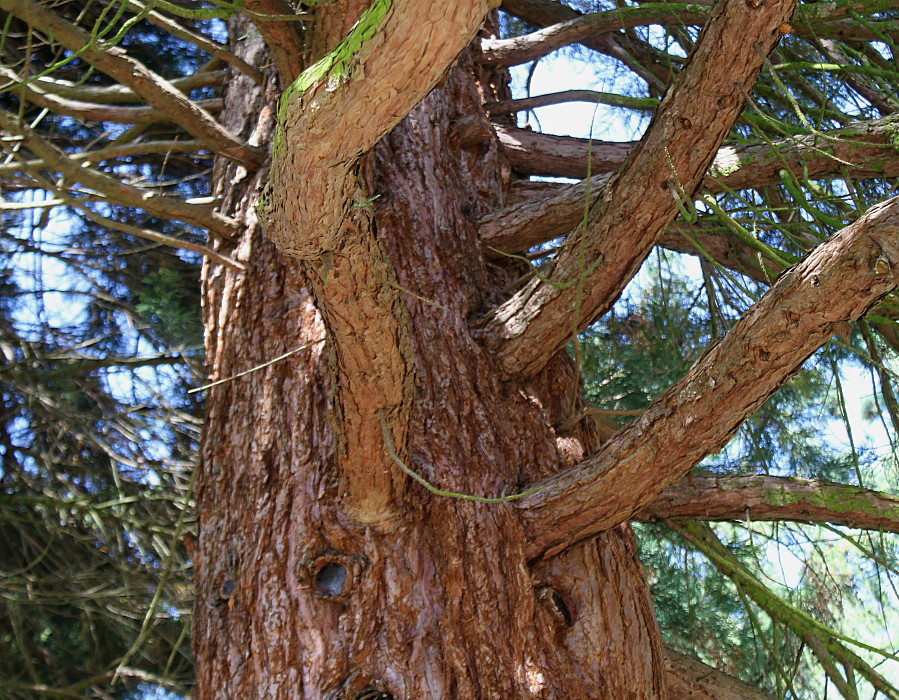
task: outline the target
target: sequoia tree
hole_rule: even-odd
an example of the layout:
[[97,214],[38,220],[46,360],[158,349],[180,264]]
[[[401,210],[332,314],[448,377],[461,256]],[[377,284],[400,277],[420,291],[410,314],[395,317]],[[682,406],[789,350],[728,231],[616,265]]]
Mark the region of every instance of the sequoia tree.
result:
[[[149,226],[115,221],[95,200],[208,230],[202,284],[209,391],[195,493],[199,540],[191,546],[196,590],[192,633],[198,698],[754,698],[758,691],[664,647],[630,522],[663,520],[812,652],[828,681],[850,699],[864,686],[895,699],[899,690],[843,639],[800,610],[773,603],[771,593],[701,521],[746,519],[826,522],[879,531],[899,530],[896,499],[886,494],[777,476],[688,476],[695,466],[724,447],[740,426],[820,348],[860,319],[891,412],[887,366],[876,353],[897,348],[893,291],[899,281],[899,200],[885,198],[883,179],[897,176],[894,75],[888,57],[897,29],[890,2],[844,1],[797,6],[795,0],[721,0],[717,3],[606,5],[589,14],[550,0],[491,1],[341,0],[294,5],[282,0],[254,0],[199,9],[164,2],[98,6],[1,0],[13,51],[3,72],[15,97],[0,114],[11,157],[2,172],[44,189],[98,223],[175,246],[186,244]],[[737,271],[768,290],[670,386],[621,429],[584,398],[577,335],[606,315],[656,246],[701,256],[703,264]],[[644,97],[583,92],[513,101],[507,70],[574,43],[622,63],[644,82]],[[549,136],[518,127],[512,114],[537,107],[539,102],[606,101],[653,115],[640,140],[629,144]],[[170,81],[115,43],[139,20],[153,22],[215,57],[191,78]],[[214,154],[210,198],[184,199],[158,183],[169,161],[204,151]],[[36,108],[77,120],[126,123],[90,145],[44,126]],[[115,159],[154,154],[149,187]],[[818,78],[829,71],[845,74],[846,93],[835,97]],[[227,18],[227,48],[198,32]],[[139,126],[166,122],[165,138],[141,139]],[[531,174],[580,178],[575,184],[529,182]],[[663,26],[667,45],[635,32],[635,28]],[[62,81],[51,72],[75,68],[85,79]],[[220,101],[202,92],[224,80]]]

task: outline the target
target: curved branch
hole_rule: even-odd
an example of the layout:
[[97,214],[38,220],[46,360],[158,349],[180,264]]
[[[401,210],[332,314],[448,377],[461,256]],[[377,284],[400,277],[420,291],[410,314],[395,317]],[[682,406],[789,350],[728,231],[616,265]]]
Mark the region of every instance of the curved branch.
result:
[[735,520],[767,521],[824,522],[860,529],[899,533],[899,496],[834,482],[764,475],[730,475],[726,476],[694,476],[683,479],[670,486],[645,507],[633,515],[633,520],[646,521],[693,519],[712,521]]
[[251,167],[261,164],[264,154],[262,150],[243,142],[218,123],[210,114],[193,103],[170,83],[128,55],[120,47],[111,47],[101,50],[95,49],[91,35],[31,0],[4,0],[4,10],[24,21],[109,76],[131,89],[154,107],[171,115],[171,120],[201,141],[211,150]]
[[[586,47],[620,61],[648,83],[652,94],[659,95],[665,90],[672,77],[668,68],[659,64],[641,65],[640,57],[634,57],[632,53],[625,49],[620,40],[625,38],[611,34],[604,34],[585,38],[580,42]],[[544,27],[579,17],[583,14],[563,3],[552,0],[503,0],[502,9],[507,12],[535,26]],[[635,48],[628,39],[628,49],[634,52]]]
[[812,251],[803,261],[781,275],[776,284],[739,321],[719,343],[710,347],[683,379],[654,401],[644,414],[614,435],[594,457],[547,480],[541,490],[514,503],[511,507],[518,510],[530,541],[529,552],[532,557],[550,555],[630,518],[706,456],[721,449],[745,419],[774,392],[831,336],[838,323],[855,320],[881,297],[896,287],[899,270],[899,197],[873,207],[864,216]]
[[533,376],[567,343],[571,336],[608,310],[682,206],[681,198],[692,196],[713,158],[720,143],[732,127],[767,55],[781,36],[780,28],[792,13],[796,0],[769,1],[756,4],[719,2],[685,68],[659,106],[645,136],[594,205],[582,235],[570,237],[552,265],[552,285],[537,279],[486,316],[479,329],[486,346],[494,352],[506,376]]
[[526,35],[505,39],[484,39],[481,43],[481,55],[478,60],[487,65],[510,67],[531,61],[546,55],[555,50],[588,38],[626,28],[656,24],[663,24],[676,21],[680,24],[701,25],[707,20],[711,9],[709,5],[698,3],[671,4],[667,3],[651,3],[638,6],[617,8],[574,17],[551,25]]

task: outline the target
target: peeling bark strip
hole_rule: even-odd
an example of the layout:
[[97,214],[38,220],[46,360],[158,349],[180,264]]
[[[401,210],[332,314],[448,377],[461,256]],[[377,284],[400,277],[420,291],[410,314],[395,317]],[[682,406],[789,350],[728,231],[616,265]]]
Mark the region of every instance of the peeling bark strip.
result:
[[669,487],[644,508],[633,515],[634,520],[651,522],[663,520],[694,519],[710,521],[730,520],[816,522],[830,523],[860,529],[899,533],[899,496],[848,485],[824,481],[762,475],[696,477],[683,479]]
[[97,51],[88,33],[30,0],[4,0],[2,8],[54,40],[118,82],[129,87],[155,108],[167,112],[173,121],[205,144],[210,150],[250,166],[257,166],[264,155],[259,148],[248,145],[226,130],[207,112],[190,101],[186,96],[161,77],[148,69],[140,62],[127,56],[121,48],[115,47]]
[[748,416],[830,338],[837,323],[855,320],[882,296],[896,287],[899,276],[899,198],[893,198],[870,209],[863,217],[841,231],[784,274],[717,345],[712,346],[683,379],[657,399],[642,416],[615,435],[596,456],[546,481],[539,491],[510,505],[519,511],[530,541],[530,557],[548,556],[630,518],[706,456],[720,450]]
[[569,285],[564,289],[535,280],[484,319],[481,329],[485,343],[495,353],[506,376],[533,376],[570,338],[575,327],[580,330],[607,311],[648,254],[657,239],[679,211],[677,198],[692,196],[719,145],[735,121],[767,55],[781,37],[779,27],[790,17],[796,0],[760,2],[719,2],[682,72],[661,103],[648,130],[620,172],[604,190],[582,235],[571,235],[547,274],[554,282]]
[[422,4],[413,0],[375,0],[336,48],[303,72],[282,97],[269,192],[262,207],[268,234],[282,252],[301,261],[304,278],[325,321],[332,350],[332,370],[339,379],[333,398],[341,432],[338,436],[338,466],[355,517],[364,522],[385,524],[392,520],[400,478],[384,450],[377,411],[385,409],[393,443],[401,454],[405,446],[413,388],[414,363],[404,306],[393,269],[378,240],[364,192],[355,173],[359,158],[390,130],[432,89],[472,38],[496,0]]

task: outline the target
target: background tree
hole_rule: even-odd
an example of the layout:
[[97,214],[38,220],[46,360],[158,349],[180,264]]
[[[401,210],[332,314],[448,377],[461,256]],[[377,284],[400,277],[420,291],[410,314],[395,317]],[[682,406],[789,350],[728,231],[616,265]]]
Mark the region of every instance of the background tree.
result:
[[[10,535],[4,557],[6,693],[58,695],[135,692],[143,681],[182,690],[189,674],[183,654],[187,564],[195,568],[194,640],[198,697],[710,697],[899,695],[888,611],[894,603],[896,500],[894,464],[854,446],[842,383],[859,363],[869,367],[888,434],[899,420],[888,361],[897,346],[894,271],[899,258],[896,202],[887,199],[895,174],[895,14],[889,2],[741,2],[566,5],[548,0],[442,4],[390,1],[290,4],[269,0],[196,8],[167,3],[63,4],[3,0],[5,225],[3,514]],[[507,70],[575,44],[619,78],[617,93],[582,90],[512,99]],[[547,135],[518,127],[514,114],[576,99],[633,113],[637,140],[627,144]],[[201,255],[209,391],[199,470],[191,471],[197,426],[198,341],[192,272]],[[798,551],[800,575],[789,590],[768,560]],[[195,474],[199,543],[184,551]],[[850,450],[825,438],[835,416],[846,420]],[[575,184],[530,182],[531,174],[585,179]],[[855,548],[845,569],[835,538]],[[716,674],[682,652],[729,672]]]

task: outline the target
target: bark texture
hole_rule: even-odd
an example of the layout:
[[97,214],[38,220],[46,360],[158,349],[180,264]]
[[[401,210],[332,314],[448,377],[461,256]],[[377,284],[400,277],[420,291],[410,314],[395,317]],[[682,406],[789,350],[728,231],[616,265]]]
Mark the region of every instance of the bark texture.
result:
[[[491,78],[465,59],[441,90],[433,91],[361,164],[358,184],[375,203],[345,234],[350,242],[373,235],[374,247],[356,249],[351,263],[313,279],[307,261],[283,258],[253,222],[252,209],[230,212],[250,222],[233,255],[248,266],[243,277],[211,267],[206,284],[208,347],[213,378],[230,376],[328,334],[328,342],[211,390],[198,497],[201,521],[196,622],[199,697],[355,698],[368,689],[400,698],[667,698],[661,644],[631,531],[625,524],[548,562],[528,565],[523,532],[508,504],[484,504],[430,495],[388,462],[382,437],[356,431],[357,451],[341,451],[337,439],[349,421],[334,403],[349,395],[370,402],[382,399],[347,389],[358,376],[367,381],[372,367],[347,361],[339,324],[364,308],[365,275],[378,264],[407,345],[414,378],[403,429],[391,435],[406,464],[439,487],[488,497],[514,493],[535,479],[577,462],[599,445],[588,425],[561,436],[553,427],[568,418],[578,391],[578,376],[564,354],[526,384],[503,382],[492,357],[471,338],[467,318],[508,280],[479,257],[478,230],[471,220],[502,204],[508,171],[495,141],[464,148],[451,125],[492,96]],[[399,483],[387,502],[392,517],[366,523],[345,483],[347,468],[361,475],[360,488],[383,480]],[[246,80],[230,98],[225,122],[237,132],[268,133],[252,121],[271,104]],[[227,206],[246,201],[256,181],[239,181],[239,171],[223,168],[217,177]],[[287,187],[278,196],[297,196]]]
[[[583,422],[578,371],[561,346],[558,319],[547,344],[532,333],[525,351],[511,350],[494,319],[472,330],[485,309],[507,309],[509,287],[527,268],[483,255],[481,221],[507,205],[511,169],[482,105],[509,99],[503,78],[477,62],[477,49],[463,50],[491,2],[478,0],[447,4],[348,0],[316,6],[307,27],[309,60],[325,74],[303,72],[282,104],[280,131],[273,127],[278,84],[234,75],[228,85],[221,125],[252,148],[275,142],[273,167],[251,175],[236,162],[219,161],[215,179],[222,210],[242,225],[232,240],[214,239],[210,245],[246,270],[207,265],[204,283],[208,359],[214,380],[260,368],[212,388],[197,493],[200,525],[194,638],[200,698],[669,698],[669,682],[677,697],[720,697],[688,668],[666,660],[628,519],[729,436],[735,426],[844,320],[855,316],[894,285],[899,264],[894,205],[887,205],[783,275],[781,284],[687,378],[603,447],[592,420]],[[610,272],[583,318],[599,313],[673,216],[670,166],[692,192],[762,60],[757,46],[741,46],[730,81],[697,111],[684,112],[728,36],[744,32],[771,46],[788,2],[724,3],[709,24],[710,43],[683,75],[685,90],[666,97],[654,132],[604,194],[594,252]],[[234,50],[250,65],[266,65],[264,41],[236,19]],[[495,504],[428,492],[397,467],[390,455],[438,489],[489,498],[518,494],[540,481],[541,491]],[[346,37],[362,38],[335,72],[320,61]],[[634,201],[641,176],[653,190],[648,214]],[[276,63],[282,79],[299,68],[283,51]],[[692,129],[698,114],[710,116],[709,135]],[[257,221],[255,191],[269,184]],[[622,229],[613,213],[640,215]],[[302,347],[280,362],[267,361]]]

